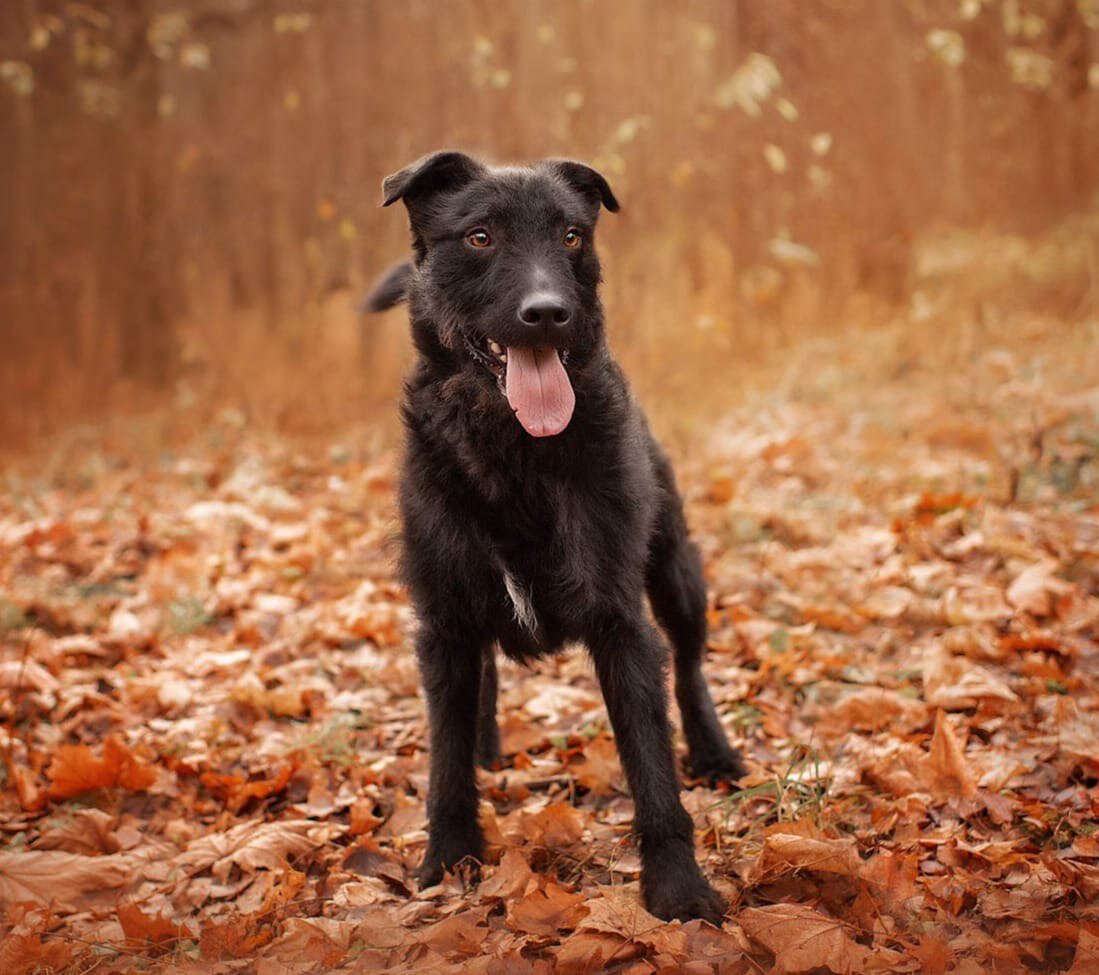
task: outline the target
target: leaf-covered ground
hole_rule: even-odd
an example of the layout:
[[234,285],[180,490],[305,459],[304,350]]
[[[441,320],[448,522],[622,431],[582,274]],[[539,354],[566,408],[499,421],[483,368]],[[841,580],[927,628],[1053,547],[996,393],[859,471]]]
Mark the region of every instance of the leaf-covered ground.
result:
[[752,775],[735,787],[686,786],[701,858],[731,905],[724,928],[659,923],[640,907],[629,800],[596,687],[581,650],[529,670],[503,665],[501,706],[506,760],[483,778],[482,814],[491,845],[482,883],[417,890],[412,873],[424,849],[425,731],[405,598],[394,580],[393,454],[352,436],[318,447],[262,435],[229,410],[179,446],[143,455],[103,436],[42,469],[12,467],[0,504],[0,705],[3,789],[0,799],[0,969],[18,972],[682,972],[1099,972],[1099,393],[1087,354],[1047,333],[1039,344],[973,353],[953,372],[903,356],[889,369],[848,367],[815,352],[715,425],[672,440],[695,533],[706,555],[712,601],[709,674],[725,725],[747,754]]

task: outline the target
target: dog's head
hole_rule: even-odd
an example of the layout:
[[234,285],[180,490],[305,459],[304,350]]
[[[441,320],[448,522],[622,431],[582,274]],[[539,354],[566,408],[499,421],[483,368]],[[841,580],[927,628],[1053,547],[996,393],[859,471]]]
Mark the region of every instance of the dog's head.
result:
[[601,343],[602,318],[598,295],[600,268],[594,245],[594,231],[601,206],[616,212],[619,205],[602,174],[578,162],[549,160],[528,168],[492,168],[456,151],[432,153],[384,180],[383,206],[403,200],[409,213],[416,267],[408,282],[409,298],[437,325],[439,341],[458,355],[461,367],[477,371],[483,381],[499,386],[525,429],[535,437],[560,433],[570,421],[576,399],[569,376],[569,360],[582,361]]

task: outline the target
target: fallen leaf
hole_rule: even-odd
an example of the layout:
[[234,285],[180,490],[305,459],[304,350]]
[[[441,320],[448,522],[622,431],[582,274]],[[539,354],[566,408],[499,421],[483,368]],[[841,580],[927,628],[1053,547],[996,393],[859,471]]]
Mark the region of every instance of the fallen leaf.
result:
[[57,851],[0,852],[0,904],[10,904],[22,901],[30,901],[42,904],[78,904],[85,895],[123,886],[133,878],[134,860],[127,855],[87,856]]
[[47,770],[51,784],[48,791],[49,798],[57,800],[75,797],[97,790],[117,787],[132,791],[143,791],[156,781],[156,772],[154,768],[141,762],[114,736],[108,736],[104,743],[103,757],[97,757],[87,745],[63,745],[58,748]]
[[972,798],[977,792],[976,782],[966,762],[963,748],[953,731],[944,711],[940,710],[936,713],[935,728],[928,754],[920,761],[917,772],[924,787],[936,795]]
[[767,879],[787,871],[802,870],[853,877],[859,873],[861,865],[854,840],[819,839],[785,833],[771,833],[765,838],[763,850],[756,865],[755,872],[757,877]]
[[583,894],[569,892],[552,881],[545,880],[520,899],[509,906],[507,918],[508,926],[514,930],[534,935],[553,936],[560,930],[572,930],[583,915],[582,905],[586,898]]

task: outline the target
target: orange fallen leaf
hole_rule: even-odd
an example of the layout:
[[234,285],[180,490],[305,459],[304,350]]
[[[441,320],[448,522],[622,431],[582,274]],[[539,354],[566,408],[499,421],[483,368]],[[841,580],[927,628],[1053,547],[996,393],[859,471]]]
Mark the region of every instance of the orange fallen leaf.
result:
[[215,961],[230,958],[243,958],[253,954],[274,939],[275,927],[270,921],[260,921],[249,916],[222,921],[208,921],[203,924],[199,939],[201,955],[204,960]]
[[524,856],[516,849],[507,849],[492,875],[481,883],[479,890],[482,898],[496,898],[510,902],[523,894],[533,874]]
[[119,787],[131,791],[143,791],[156,781],[156,772],[153,767],[141,762],[114,736],[109,736],[104,743],[103,757],[97,757],[87,745],[67,745],[59,747],[46,772],[51,782],[48,792],[50,799],[65,799],[102,789]]
[[524,814],[520,816],[520,825],[524,838],[536,845],[557,848],[567,846],[579,841],[583,833],[584,823],[581,813],[575,808],[563,802],[554,802],[534,814]]
[[571,893],[550,880],[545,880],[519,900],[511,905],[508,912],[507,923],[514,930],[534,935],[553,936],[560,930],[572,930],[584,913],[582,905],[586,898],[583,893]]
[[857,875],[862,865],[853,839],[819,839],[785,833],[772,833],[765,838],[763,850],[756,865],[756,876],[768,878],[789,871],[798,869],[849,876]]
[[609,962],[621,963],[640,956],[644,950],[644,946],[630,942],[618,935],[605,932],[584,930],[576,932],[564,940],[555,957],[554,971],[559,975],[594,975],[608,970]]
[[737,921],[747,934],[775,956],[774,975],[794,975],[819,969],[826,969],[838,975],[865,972],[871,958],[883,962],[899,958],[897,953],[882,949],[872,950],[854,941],[844,923],[807,906],[798,904],[775,904],[764,907],[744,909],[737,917]]
[[116,909],[116,915],[126,937],[132,941],[141,942],[149,942],[159,945],[167,945],[182,939],[193,938],[194,934],[187,926],[173,921],[159,912],[154,915],[144,913],[138,904],[120,904]]
[[957,739],[944,711],[940,710],[936,713],[935,727],[929,753],[920,760],[917,773],[925,788],[937,795],[971,798],[977,793],[976,781],[966,761],[962,744]]
[[122,854],[103,856],[86,856],[57,851],[23,851],[17,853],[0,851],[0,905],[28,901],[44,904],[58,903],[69,904],[77,902],[82,896],[121,886],[131,880],[134,863],[131,858]]
[[489,929],[485,919],[485,911],[464,911],[431,924],[418,933],[418,940],[447,957],[475,957],[481,953],[481,946],[489,934]]
[[1086,928],[1081,928],[1073,964],[1065,975],[1093,975],[1099,971],[1099,934],[1094,933]]

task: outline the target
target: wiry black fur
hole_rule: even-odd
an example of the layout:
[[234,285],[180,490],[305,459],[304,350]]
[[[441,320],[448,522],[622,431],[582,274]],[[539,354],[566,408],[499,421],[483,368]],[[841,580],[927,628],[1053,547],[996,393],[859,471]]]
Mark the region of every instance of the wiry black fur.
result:
[[[601,205],[615,211],[618,204],[602,175],[578,163],[546,162],[531,168],[491,169],[460,153],[442,152],[425,158],[385,180],[385,204],[403,199],[409,209],[415,257],[404,280],[418,356],[402,405],[408,440],[399,495],[404,534],[403,570],[421,624],[416,643],[431,724],[430,840],[420,874],[423,884],[437,883],[447,868],[479,860],[483,851],[474,765],[499,759],[494,644],[515,660],[529,660],[575,641],[585,643],[593,660],[634,799],[643,864],[642,891],[649,909],[659,917],[721,919],[724,903],[701,874],[694,857],[692,821],[679,800],[664,681],[665,645],[644,612],[645,594],[674,647],[676,692],[689,748],[689,766],[696,776],[738,778],[743,766],[721,729],[700,667],[706,638],[705,593],[698,552],[690,541],[670,463],[654,440],[605,341],[593,228]],[[576,395],[576,408],[567,429],[555,436],[534,438],[518,423],[482,350],[488,338],[507,346],[547,343],[567,349],[566,369]],[[535,329],[516,318],[522,300],[535,285],[558,296],[571,313],[568,325]],[[525,627],[505,583],[505,572],[533,607],[537,623]],[[494,244],[481,251],[465,239],[476,226],[488,230]],[[374,304],[393,304],[395,274],[389,273]],[[583,232],[583,245],[574,251],[561,245],[570,226]]]

